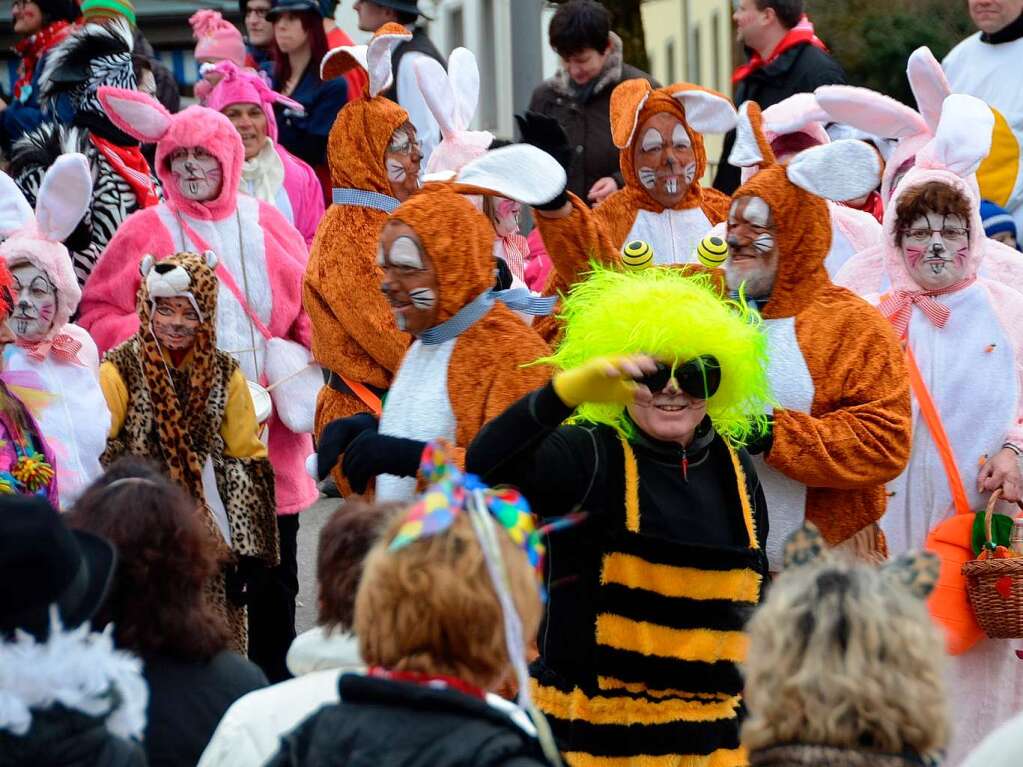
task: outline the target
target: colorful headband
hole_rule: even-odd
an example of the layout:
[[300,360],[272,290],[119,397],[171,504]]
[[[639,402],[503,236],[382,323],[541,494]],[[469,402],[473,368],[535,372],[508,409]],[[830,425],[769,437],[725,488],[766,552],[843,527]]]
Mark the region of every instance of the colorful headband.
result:
[[449,460],[446,447],[442,441],[434,441],[427,444],[421,459],[420,470],[429,482],[429,487],[410,510],[389,547],[389,551],[397,551],[417,540],[438,534],[449,528],[458,516],[466,510],[471,498],[479,499],[488,512],[505,530],[515,544],[521,548],[540,579],[542,596],[546,598],[542,588],[543,568],[546,549],[542,539],[548,534],[577,524],[587,515],[583,511],[560,517],[541,527],[536,527],[528,502],[522,494],[511,488],[489,488],[475,475],[463,472]]

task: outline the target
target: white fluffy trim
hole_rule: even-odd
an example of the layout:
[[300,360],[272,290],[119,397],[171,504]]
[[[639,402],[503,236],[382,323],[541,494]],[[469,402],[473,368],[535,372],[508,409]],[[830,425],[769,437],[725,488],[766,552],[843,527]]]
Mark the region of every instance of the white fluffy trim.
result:
[[117,737],[141,739],[145,726],[149,691],[142,674],[142,662],[133,655],[114,649],[110,626],[102,633],[91,632],[87,623],[71,631],[63,629],[54,610],[51,620],[53,628],[47,641],[41,644],[29,634],[19,631],[13,642],[0,643],[0,728],[21,737],[30,730],[33,710],[45,710],[57,704],[96,718],[106,717],[106,728]]

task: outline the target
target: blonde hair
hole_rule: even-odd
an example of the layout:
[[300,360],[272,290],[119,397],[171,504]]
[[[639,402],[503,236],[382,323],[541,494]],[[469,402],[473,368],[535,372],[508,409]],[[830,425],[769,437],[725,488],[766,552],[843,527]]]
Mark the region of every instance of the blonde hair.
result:
[[[354,626],[362,657],[368,665],[436,675],[450,675],[489,690],[508,674],[511,665],[505,639],[503,613],[468,513],[464,511],[443,533],[420,539],[394,552],[387,548],[405,519],[401,513],[367,555],[355,602]],[[503,530],[495,531],[508,577],[508,587],[522,623],[523,639],[528,642],[536,636],[541,614],[538,579],[525,554]]]
[[791,742],[896,753],[909,749],[925,756],[944,747],[950,734],[943,677],[944,643],[921,601],[883,572],[869,566],[826,557],[821,561],[784,572],[772,585],[767,599],[748,624],[749,651],[745,669],[745,701],[750,715],[742,727],[742,744],[752,751]]

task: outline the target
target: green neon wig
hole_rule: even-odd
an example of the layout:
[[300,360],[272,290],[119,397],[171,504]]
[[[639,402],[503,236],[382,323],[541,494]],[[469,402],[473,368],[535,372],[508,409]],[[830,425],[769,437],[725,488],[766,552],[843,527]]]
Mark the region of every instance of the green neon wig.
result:
[[[765,431],[773,402],[767,372],[767,345],[759,316],[742,302],[722,298],[708,275],[683,275],[678,269],[652,268],[635,271],[621,271],[595,265],[594,270],[585,280],[575,285],[563,302],[564,337],[554,354],[541,361],[569,370],[598,357],[628,354],[647,354],[676,366],[701,355],[713,355],[720,363],[722,376],[719,390],[707,400],[707,411],[717,432],[738,447]],[[585,403],[576,410],[577,420],[608,424],[627,437],[632,437],[635,427],[622,404]]]

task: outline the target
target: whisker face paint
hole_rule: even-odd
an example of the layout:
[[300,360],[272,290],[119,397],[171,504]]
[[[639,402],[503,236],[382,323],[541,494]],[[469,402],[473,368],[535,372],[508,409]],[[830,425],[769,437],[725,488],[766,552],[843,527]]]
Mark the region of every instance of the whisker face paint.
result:
[[10,270],[14,279],[13,290],[15,297],[15,302],[8,320],[8,326],[20,339],[30,342],[41,341],[51,329],[56,311],[58,298],[56,289],[45,272],[28,262],[24,262],[15,266]]
[[419,309],[430,309],[434,307],[436,303],[436,295],[434,291],[429,288],[417,288],[409,291],[409,297],[412,305]]

